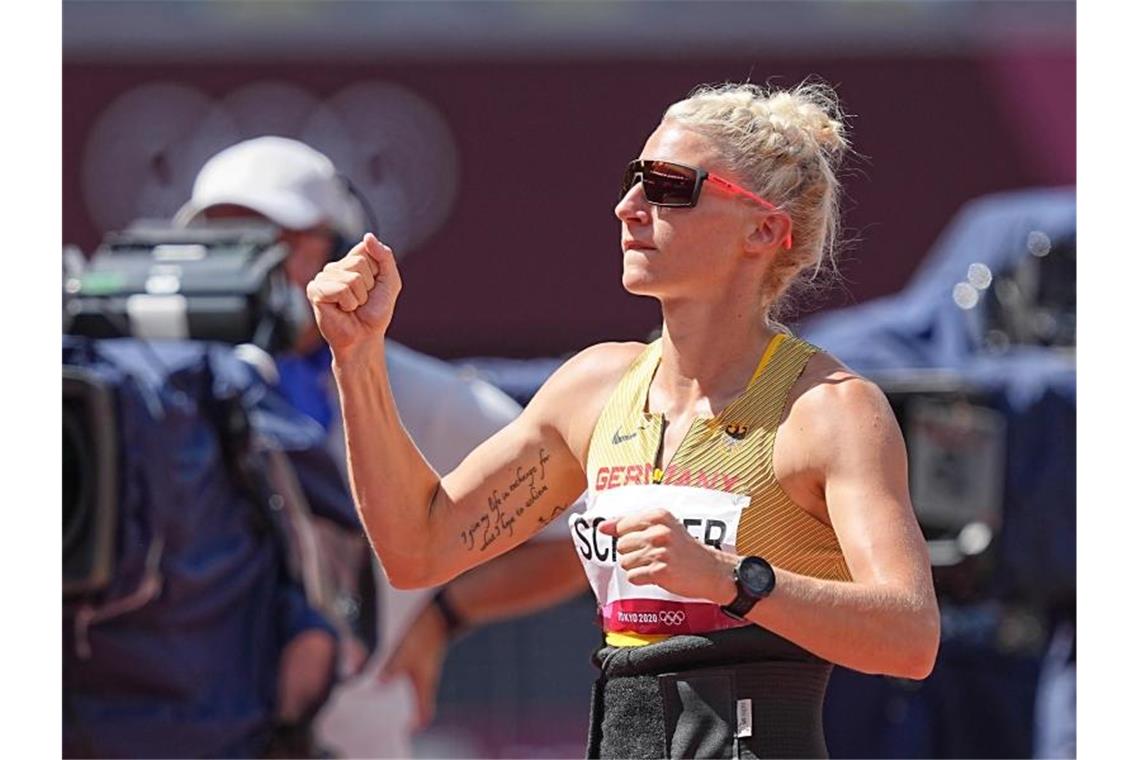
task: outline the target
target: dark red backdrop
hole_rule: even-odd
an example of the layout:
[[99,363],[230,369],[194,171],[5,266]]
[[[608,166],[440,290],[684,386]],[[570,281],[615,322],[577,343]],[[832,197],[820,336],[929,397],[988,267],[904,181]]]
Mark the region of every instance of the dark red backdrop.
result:
[[78,173],[85,140],[102,108],[124,91],[149,82],[180,81],[217,97],[257,79],[286,80],[323,97],[357,80],[378,79],[403,85],[434,103],[447,119],[459,146],[460,180],[457,200],[447,224],[408,257],[402,267],[405,285],[392,335],[414,347],[441,356],[479,355],[524,356],[560,354],[603,339],[641,339],[657,322],[655,303],[626,295],[620,285],[619,230],[611,212],[623,165],[636,153],[666,106],[698,83],[777,76],[780,83],[794,83],[813,73],[836,85],[852,119],[856,149],[864,157],[849,164],[845,226],[858,238],[843,269],[848,283],[816,307],[825,307],[887,294],[900,288],[953,212],[971,197],[997,190],[1075,182],[1075,54],[1027,52],[988,58],[880,58],[761,60],[427,62],[298,64],[110,65],[64,64],[63,239],[90,250],[101,236],[84,206]]

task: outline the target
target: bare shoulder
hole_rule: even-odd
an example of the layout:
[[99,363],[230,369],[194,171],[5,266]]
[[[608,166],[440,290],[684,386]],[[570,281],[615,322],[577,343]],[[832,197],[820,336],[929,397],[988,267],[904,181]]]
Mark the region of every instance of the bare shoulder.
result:
[[608,377],[614,377],[616,382],[629,366],[646,348],[647,344],[640,342],[604,342],[589,346],[568,359],[556,374],[565,373],[584,380],[602,380]]
[[528,407],[527,413],[539,415],[562,432],[564,438],[573,451],[583,460],[596,421],[606,401],[631,365],[646,348],[646,344],[638,342],[607,342],[593,345],[581,351],[566,361],[542,386]]
[[856,443],[870,444],[886,441],[900,435],[894,415],[886,396],[876,384],[852,370],[832,355],[821,351],[812,356],[791,391],[785,421],[812,449],[825,455],[839,447],[846,447]]

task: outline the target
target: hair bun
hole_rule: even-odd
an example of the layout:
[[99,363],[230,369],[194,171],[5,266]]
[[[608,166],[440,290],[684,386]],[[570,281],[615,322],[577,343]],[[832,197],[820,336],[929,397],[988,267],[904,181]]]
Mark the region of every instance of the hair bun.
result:
[[838,157],[847,149],[847,142],[838,100],[834,91],[826,85],[815,83],[804,83],[792,90],[756,94],[759,111],[766,111],[770,128],[783,134],[787,143],[803,149],[807,147],[826,154],[830,157]]

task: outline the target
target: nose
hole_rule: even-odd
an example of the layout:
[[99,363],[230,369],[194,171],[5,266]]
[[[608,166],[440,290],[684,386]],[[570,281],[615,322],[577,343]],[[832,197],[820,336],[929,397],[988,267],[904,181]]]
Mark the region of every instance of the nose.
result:
[[618,202],[614,210],[615,215],[621,222],[647,224],[650,220],[650,213],[649,206],[642,188],[641,182],[637,182]]

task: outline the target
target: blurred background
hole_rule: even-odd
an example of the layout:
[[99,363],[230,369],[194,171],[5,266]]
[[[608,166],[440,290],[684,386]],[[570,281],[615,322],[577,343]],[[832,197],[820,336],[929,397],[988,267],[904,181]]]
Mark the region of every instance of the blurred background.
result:
[[[800,303],[793,328],[883,385],[901,421],[911,459],[911,492],[931,549],[944,619],[940,660],[930,680],[915,683],[836,670],[824,714],[828,743],[834,757],[1065,757],[1075,720],[1075,321],[1076,44],[1074,3],[949,0],[793,2],[63,2],[63,241],[89,256],[105,237],[141,218],[169,218],[182,206],[205,159],[236,142],[268,133],[299,139],[326,154],[365,197],[380,236],[399,252],[404,286],[391,337],[490,382],[522,404],[566,355],[601,340],[642,340],[659,324],[657,305],[621,290],[619,228],[612,212],[621,175],[667,106],[701,83],[748,80],[790,86],[812,76],[834,85],[851,119],[855,151],[845,174],[843,283]],[[594,672],[587,659],[599,639],[592,597],[584,595],[540,614],[483,628],[456,643],[445,664],[435,719],[413,745],[418,756],[580,757]]]

